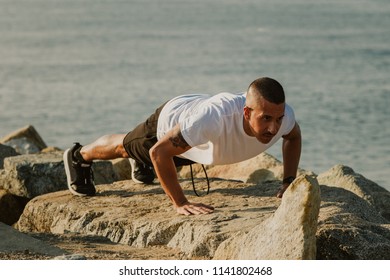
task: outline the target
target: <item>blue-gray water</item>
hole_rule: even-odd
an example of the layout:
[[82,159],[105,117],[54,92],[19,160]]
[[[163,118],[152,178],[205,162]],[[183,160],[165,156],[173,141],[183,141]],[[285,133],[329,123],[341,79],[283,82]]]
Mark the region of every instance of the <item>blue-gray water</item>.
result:
[[[386,0],[293,0],[289,1],[241,0],[163,0],[23,0],[0,0],[0,136],[29,124],[33,124],[48,144],[66,149],[75,139],[85,144],[104,134],[127,132],[164,101],[176,95],[193,92],[216,93],[223,91],[244,92],[248,84],[259,76],[270,76],[279,80],[285,88],[288,103],[293,106],[304,136],[301,167],[320,173],[339,163],[347,165],[388,189],[390,185],[387,179],[390,169],[390,109],[390,2]],[[280,159],[280,145],[268,151]]]

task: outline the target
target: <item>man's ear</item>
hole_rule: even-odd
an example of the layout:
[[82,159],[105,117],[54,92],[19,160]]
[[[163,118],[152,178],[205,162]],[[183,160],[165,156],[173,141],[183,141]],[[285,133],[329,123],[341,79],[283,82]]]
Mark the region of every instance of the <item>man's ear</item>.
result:
[[251,119],[250,118],[250,116],[252,109],[247,106],[245,106],[244,109],[244,118],[247,120]]

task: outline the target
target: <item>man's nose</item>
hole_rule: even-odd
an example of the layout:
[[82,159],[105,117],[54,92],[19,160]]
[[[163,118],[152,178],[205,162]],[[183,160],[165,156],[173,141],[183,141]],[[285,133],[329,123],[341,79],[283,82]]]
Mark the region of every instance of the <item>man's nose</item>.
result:
[[279,124],[276,122],[271,122],[268,128],[269,133],[271,133],[275,135],[275,133],[276,135],[279,129]]

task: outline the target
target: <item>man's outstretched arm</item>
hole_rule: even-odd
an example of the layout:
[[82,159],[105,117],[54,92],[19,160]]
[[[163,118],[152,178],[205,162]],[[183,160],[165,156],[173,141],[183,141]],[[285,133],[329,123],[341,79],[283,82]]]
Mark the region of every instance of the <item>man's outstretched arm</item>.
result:
[[[302,140],[301,131],[299,126],[297,122],[291,132],[283,137],[282,154],[283,152],[283,178],[286,179],[291,178],[295,178],[297,173],[298,168],[301,154],[301,150]],[[289,180],[285,180],[288,182],[284,182],[281,188],[277,194],[277,197],[282,198],[283,194],[290,184]]]
[[176,168],[173,159],[173,157],[191,149],[184,139],[181,134],[179,125],[177,125],[170,131],[151,148],[149,152],[157,176],[164,191],[168,196],[179,214],[190,215],[205,214],[213,212],[214,208],[211,206],[199,203],[192,203],[188,201],[178,181]]

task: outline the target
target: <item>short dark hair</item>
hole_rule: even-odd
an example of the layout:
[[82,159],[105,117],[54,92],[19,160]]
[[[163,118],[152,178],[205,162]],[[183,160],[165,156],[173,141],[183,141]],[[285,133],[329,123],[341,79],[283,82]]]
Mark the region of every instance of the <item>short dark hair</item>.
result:
[[272,103],[276,104],[280,104],[285,102],[285,97],[284,90],[281,84],[277,81],[271,78],[267,77],[262,77],[255,80],[249,85],[248,90],[254,90],[260,94],[264,99]]

